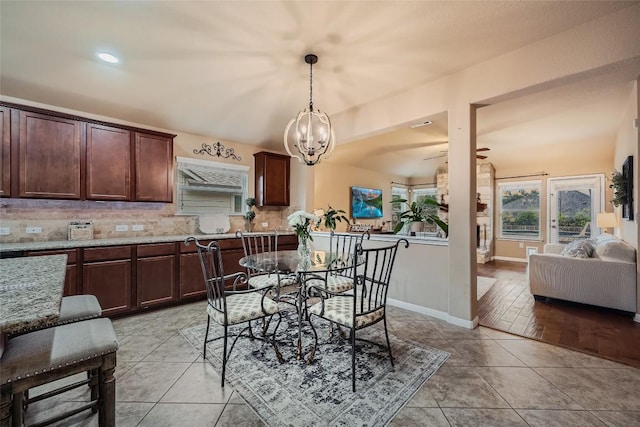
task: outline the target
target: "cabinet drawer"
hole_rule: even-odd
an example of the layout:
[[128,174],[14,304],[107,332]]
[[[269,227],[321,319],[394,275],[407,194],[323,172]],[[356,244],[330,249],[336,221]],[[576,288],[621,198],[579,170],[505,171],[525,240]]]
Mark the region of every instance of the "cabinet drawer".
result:
[[67,254],[67,265],[72,265],[77,263],[77,249],[72,249],[70,250],[53,250],[39,251],[27,252],[25,256],[43,256],[50,255]]
[[175,243],[163,243],[159,244],[152,244],[138,245],[136,249],[138,258],[147,257],[166,255],[173,255],[175,252]]
[[132,246],[118,246],[114,247],[88,248],[84,249],[84,262],[103,261],[107,260],[124,259],[130,259],[132,256]]
[[219,240],[218,243],[221,250],[236,249],[243,249],[242,240],[238,238],[230,238],[232,239],[227,239]]

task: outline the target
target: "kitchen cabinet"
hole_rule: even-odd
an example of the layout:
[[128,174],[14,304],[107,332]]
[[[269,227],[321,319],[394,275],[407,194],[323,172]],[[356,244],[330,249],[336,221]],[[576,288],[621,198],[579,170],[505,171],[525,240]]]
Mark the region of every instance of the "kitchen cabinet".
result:
[[78,288],[78,279],[79,275],[78,254],[79,249],[71,249],[69,250],[52,250],[30,251],[24,254],[27,256],[40,256],[64,254],[67,255],[67,264],[63,296],[79,295]]
[[[196,248],[194,243],[190,243],[188,246],[184,243],[179,243],[179,249],[180,253],[179,258],[179,295],[180,299],[201,296],[206,296],[206,290],[203,275]],[[211,241],[201,241],[201,244],[206,245]]]
[[18,197],[37,198],[81,199],[83,195],[81,188],[82,151],[84,123],[71,119],[27,111],[16,111],[19,117],[18,157],[19,161],[18,182]]
[[266,152],[259,152],[254,154],[255,166],[255,192],[256,204],[259,206],[289,206],[290,202],[290,156]]
[[135,201],[173,202],[173,138],[161,135],[151,134],[135,132]]
[[103,315],[108,316],[126,313],[134,309],[132,290],[132,246],[113,246],[111,247],[87,248],[83,249],[84,260],[82,274],[82,293],[95,295],[103,309]]
[[2,106],[0,106],[0,188],[0,197],[6,197],[10,196],[11,184],[11,159],[10,152],[11,143],[10,120],[11,122],[10,108]]
[[131,200],[131,171],[132,167],[131,156],[131,132],[125,129],[102,125],[89,123],[86,130],[86,198],[93,200],[117,200],[124,201]]
[[11,197],[154,202],[173,202],[173,139],[175,135],[123,125],[103,122],[63,113],[10,103],[0,102],[0,178],[0,197]]
[[146,309],[152,306],[174,301],[177,295],[175,287],[176,279],[176,264],[175,249],[176,245],[173,243],[163,243],[161,244],[150,244],[140,245],[136,246],[137,256],[136,281],[137,307]]

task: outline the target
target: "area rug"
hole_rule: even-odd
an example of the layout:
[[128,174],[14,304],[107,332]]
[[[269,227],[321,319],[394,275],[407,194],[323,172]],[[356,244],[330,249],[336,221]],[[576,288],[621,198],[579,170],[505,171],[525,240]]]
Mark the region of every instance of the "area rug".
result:
[[[356,372],[356,393],[351,392],[351,359],[350,344],[337,333],[330,337],[328,323],[315,317],[314,322],[320,341],[313,363],[309,366],[294,357],[297,334],[297,318],[289,312],[278,329],[279,348],[285,359],[285,363],[279,364],[272,346],[259,341],[242,338],[238,341],[227,364],[226,380],[268,426],[351,426],[384,426],[397,414],[420,388],[449,357],[449,353],[390,335],[395,367],[391,367],[387,352],[377,346],[357,341]],[[206,326],[202,324],[181,330],[182,335],[201,352]],[[207,359],[220,374],[222,364],[221,353],[222,339],[207,344]],[[384,329],[371,327],[357,335],[384,344]],[[303,343],[305,356],[309,354],[314,339],[308,329],[304,335]],[[218,336],[222,329],[212,324],[209,337]]]
[[477,300],[479,301],[497,281],[497,279],[489,278],[487,277],[477,276]]

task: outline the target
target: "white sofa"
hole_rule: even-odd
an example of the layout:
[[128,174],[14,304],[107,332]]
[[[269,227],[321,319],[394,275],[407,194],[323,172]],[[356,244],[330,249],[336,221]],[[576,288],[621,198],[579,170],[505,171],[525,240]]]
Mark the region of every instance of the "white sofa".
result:
[[566,245],[558,244],[544,244],[543,254],[532,254],[529,258],[529,284],[531,293],[537,297],[548,297],[611,308],[636,313],[636,294],[637,290],[636,279],[636,250],[628,244],[609,234],[603,234],[590,241],[594,249],[590,258],[577,258],[561,254]]

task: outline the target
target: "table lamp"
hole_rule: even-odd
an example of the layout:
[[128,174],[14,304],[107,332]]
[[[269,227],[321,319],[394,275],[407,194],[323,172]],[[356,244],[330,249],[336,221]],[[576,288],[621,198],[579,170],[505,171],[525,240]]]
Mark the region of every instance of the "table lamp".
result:
[[618,227],[618,221],[615,213],[611,212],[605,212],[601,213],[598,213],[596,219],[597,227],[602,228],[605,233],[607,228],[611,228]]

